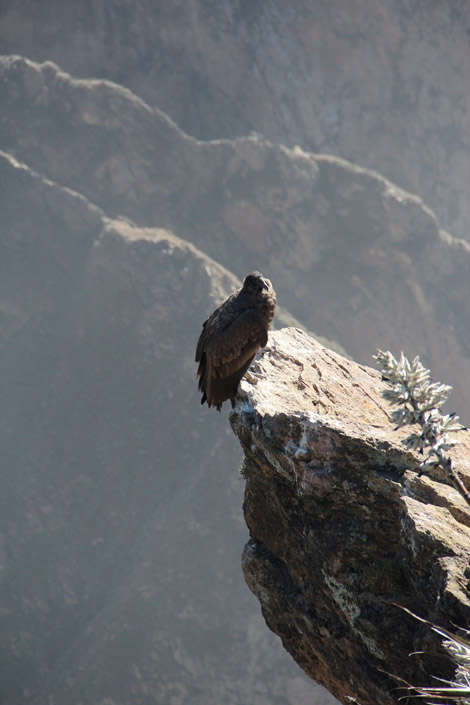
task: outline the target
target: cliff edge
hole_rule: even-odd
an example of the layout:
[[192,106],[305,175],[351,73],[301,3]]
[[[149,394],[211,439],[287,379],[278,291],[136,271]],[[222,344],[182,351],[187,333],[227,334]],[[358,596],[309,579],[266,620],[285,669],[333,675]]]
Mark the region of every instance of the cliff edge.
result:
[[[255,367],[253,381],[243,381],[239,398],[230,420],[245,452],[242,472],[246,480],[244,515],[251,534],[243,555],[243,569],[247,583],[260,602],[267,625],[280,636],[285,648],[310,677],[326,686],[342,703],[358,702],[362,705],[389,705],[405,694],[396,677],[414,685],[432,685],[434,676],[445,678],[453,676],[453,665],[443,653],[439,638],[427,627],[399,608],[398,604],[442,626],[467,625],[470,618],[470,509],[444,477],[417,476],[418,456],[404,448],[402,442],[407,430],[394,431],[388,406],[379,395],[385,384],[378,372],[345,359],[327,349],[299,330],[291,328],[271,333],[268,345]],[[470,432],[461,432],[453,455],[455,466],[466,485],[470,486]]]

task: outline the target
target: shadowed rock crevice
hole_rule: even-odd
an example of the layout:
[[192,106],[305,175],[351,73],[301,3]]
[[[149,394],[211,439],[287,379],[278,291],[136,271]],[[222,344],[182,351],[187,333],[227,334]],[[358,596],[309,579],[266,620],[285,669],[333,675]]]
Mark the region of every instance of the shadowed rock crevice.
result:
[[[468,565],[470,557],[470,511],[464,500],[440,472],[433,478],[417,475],[418,458],[401,444],[406,430],[394,431],[386,404],[379,395],[384,386],[379,373],[339,357],[297,329],[285,329],[271,333],[269,343],[255,369],[259,375],[256,385],[244,380],[239,400],[230,420],[245,452],[242,472],[246,480],[244,512],[251,537],[242,556],[246,581],[259,600],[268,626],[280,636],[284,645],[307,674],[324,685],[344,704],[353,696],[362,705],[392,705],[401,694],[391,674],[414,684],[429,685],[433,675],[448,678],[454,672],[435,635],[396,606],[401,605],[443,626],[465,625],[470,616]],[[462,432],[455,450],[455,467],[470,486],[470,433]]]

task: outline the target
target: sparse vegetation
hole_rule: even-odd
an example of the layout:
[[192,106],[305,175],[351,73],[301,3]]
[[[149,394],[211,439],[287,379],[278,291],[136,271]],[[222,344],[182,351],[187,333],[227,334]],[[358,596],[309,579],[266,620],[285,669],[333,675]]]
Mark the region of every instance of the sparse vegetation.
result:
[[379,350],[374,357],[382,373],[384,379],[390,383],[391,387],[383,391],[382,395],[391,405],[399,407],[392,412],[392,417],[398,428],[408,425],[418,425],[418,430],[409,434],[405,440],[406,447],[420,452],[424,457],[420,465],[421,472],[429,472],[440,466],[470,506],[470,494],[453,467],[452,460],[448,452],[459,442],[449,435],[465,429],[457,422],[459,417],[455,414],[441,414],[441,408],[447,400],[451,390],[451,386],[431,381],[431,372],[420,363],[418,355],[410,362],[402,352],[398,360],[389,352]]
[[402,698],[414,697],[419,698],[432,698],[426,701],[427,705],[451,705],[455,703],[462,705],[470,705],[470,632],[461,630],[465,636],[457,635],[418,616],[406,608],[401,607],[406,612],[427,625],[438,634],[443,637],[443,646],[457,667],[453,682],[444,682],[444,686],[424,687],[411,687],[407,689],[415,691],[417,695],[408,694]]
[[[392,417],[398,428],[408,425],[417,426],[418,430],[409,434],[404,442],[408,448],[419,451],[424,457],[420,465],[421,472],[428,472],[437,466],[441,467],[469,505],[470,495],[453,467],[449,451],[459,442],[449,434],[463,430],[456,414],[442,414],[441,409],[448,398],[452,387],[431,380],[431,372],[420,363],[418,355],[410,362],[402,352],[398,360],[389,352],[378,351],[375,358],[385,380],[389,382],[390,388],[383,391],[382,396],[397,408],[392,412]],[[455,663],[456,670],[453,682],[444,682],[443,686],[425,687],[409,687],[417,694],[412,697],[425,699],[428,705],[450,705],[454,703],[470,705],[470,647],[469,632],[465,632],[465,637],[458,636],[411,613],[416,618],[427,624],[437,633],[443,637],[443,645]]]

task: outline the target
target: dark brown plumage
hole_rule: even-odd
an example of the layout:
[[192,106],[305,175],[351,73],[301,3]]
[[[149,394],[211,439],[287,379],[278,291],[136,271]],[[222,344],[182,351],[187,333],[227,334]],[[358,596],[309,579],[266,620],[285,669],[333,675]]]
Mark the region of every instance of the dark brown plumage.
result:
[[269,280],[264,278],[258,271],[250,273],[245,277],[242,288],[236,291],[220,304],[205,322],[197,346],[195,360],[200,363],[197,374],[199,379],[198,387],[202,394],[201,404],[207,401],[209,407],[214,406],[220,411],[225,400],[230,399],[233,408],[240,380],[248,369],[259,348],[266,345],[268,338],[268,330],[275,313],[276,303],[276,295]]

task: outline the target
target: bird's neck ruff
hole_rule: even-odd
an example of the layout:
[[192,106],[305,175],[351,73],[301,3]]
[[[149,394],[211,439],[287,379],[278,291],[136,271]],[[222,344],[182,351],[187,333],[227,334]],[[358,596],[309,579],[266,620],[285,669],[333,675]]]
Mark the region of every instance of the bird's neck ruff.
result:
[[271,287],[269,290],[262,290],[254,293],[252,299],[257,308],[259,309],[266,318],[267,324],[269,325],[274,317],[276,305],[276,297]]

